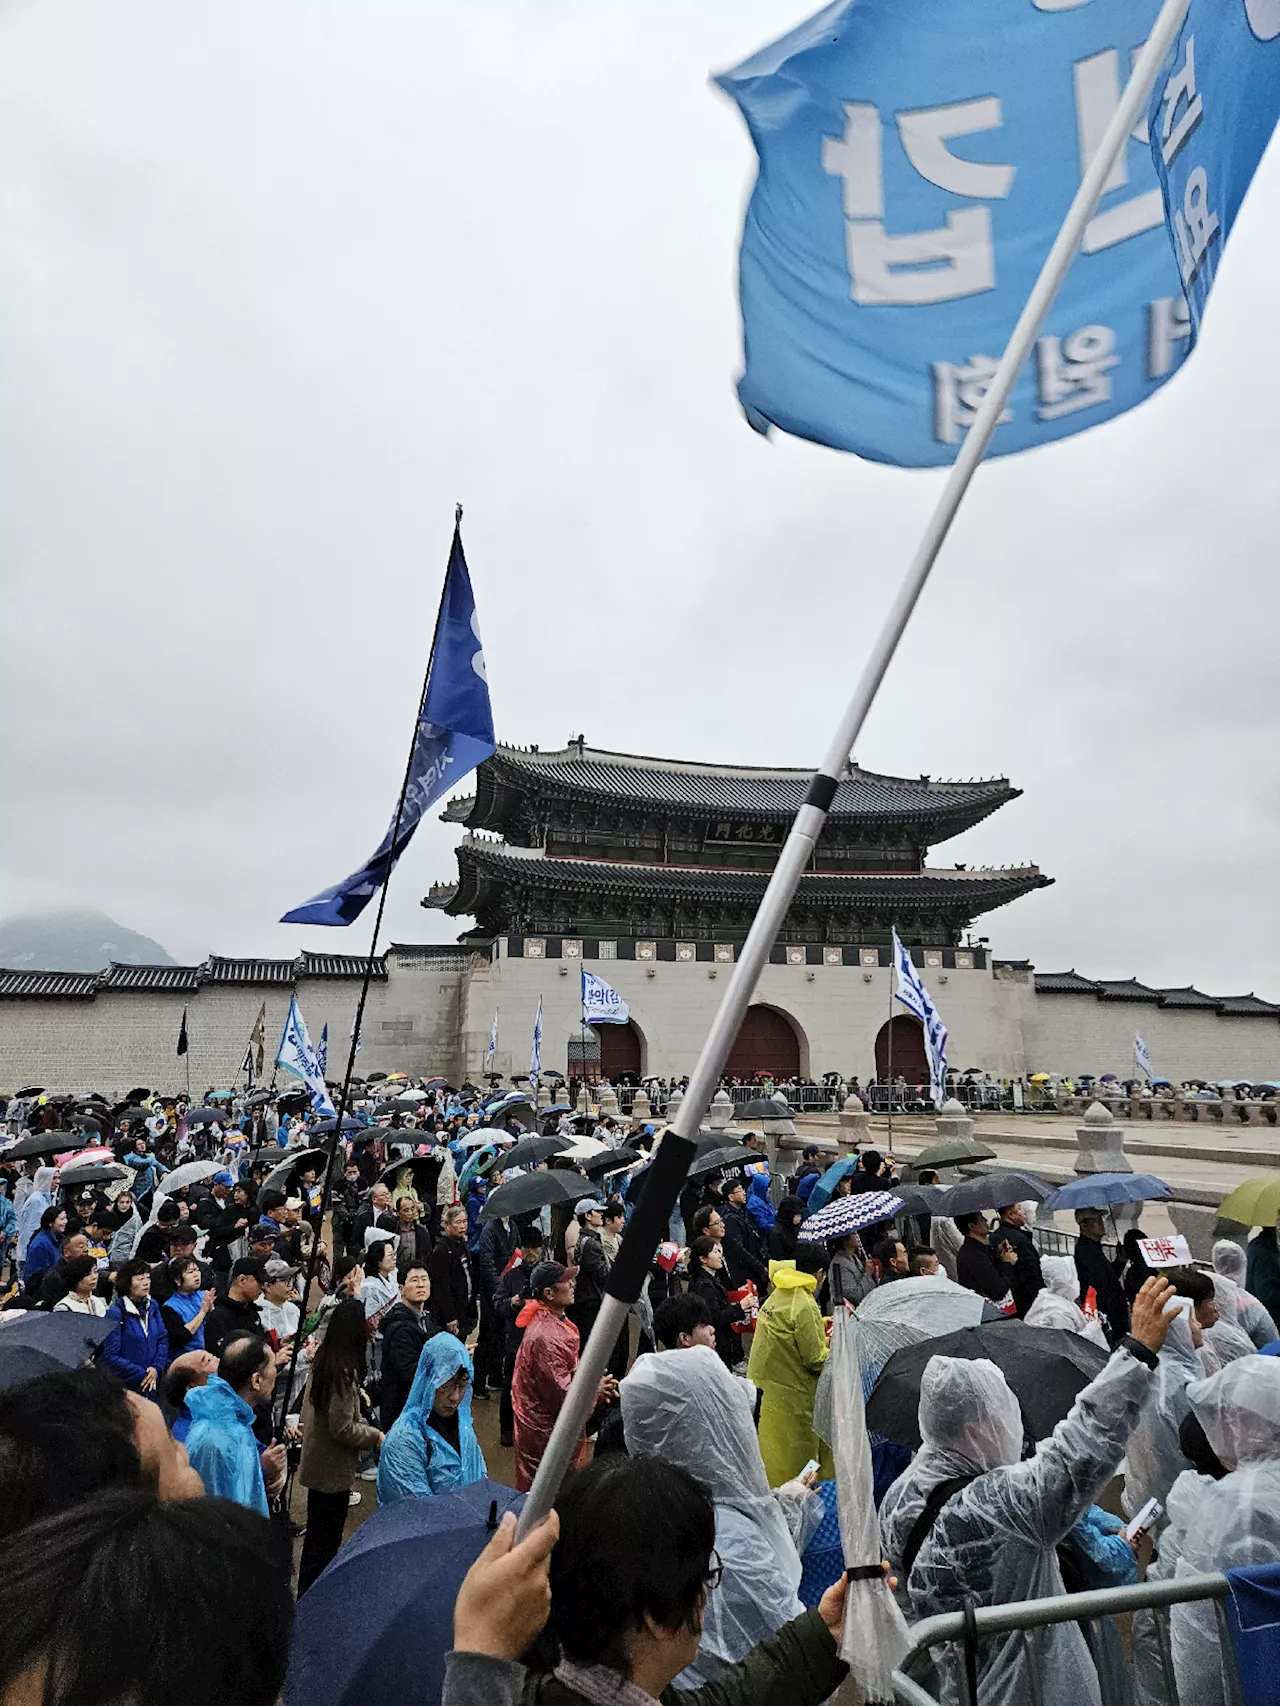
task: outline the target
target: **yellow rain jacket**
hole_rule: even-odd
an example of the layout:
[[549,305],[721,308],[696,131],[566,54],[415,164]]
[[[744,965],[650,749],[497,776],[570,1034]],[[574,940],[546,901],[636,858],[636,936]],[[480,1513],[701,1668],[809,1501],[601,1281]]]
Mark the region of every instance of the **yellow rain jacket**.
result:
[[796,1476],[811,1458],[819,1459],[818,1479],[830,1479],[835,1475],[830,1450],[813,1432],[813,1406],[819,1374],[828,1356],[828,1344],[823,1319],[815,1300],[817,1276],[798,1271],[793,1261],[770,1262],[771,1293],[759,1312],[747,1369],[748,1377],[762,1392],[758,1437],[769,1485],[775,1487]]

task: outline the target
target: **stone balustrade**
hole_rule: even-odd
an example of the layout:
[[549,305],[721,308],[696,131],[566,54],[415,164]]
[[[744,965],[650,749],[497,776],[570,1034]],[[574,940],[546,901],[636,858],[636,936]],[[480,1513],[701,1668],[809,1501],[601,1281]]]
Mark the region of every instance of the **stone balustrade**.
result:
[[1045,1110],[1070,1115],[1082,1115],[1093,1105],[1102,1105],[1116,1118],[1133,1123],[1146,1122],[1203,1123],[1230,1126],[1276,1126],[1280,1121],[1280,1100],[1239,1100],[1229,1097],[1201,1098],[1179,1090],[1167,1095],[1150,1097],[1102,1094],[1081,1096],[1061,1093],[1045,1098]]

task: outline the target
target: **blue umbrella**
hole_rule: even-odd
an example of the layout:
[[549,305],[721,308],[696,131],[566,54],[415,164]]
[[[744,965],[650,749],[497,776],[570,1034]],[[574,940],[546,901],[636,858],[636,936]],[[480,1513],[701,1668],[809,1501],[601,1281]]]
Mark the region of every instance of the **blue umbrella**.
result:
[[507,1509],[519,1512],[525,1499],[509,1488],[484,1479],[446,1494],[401,1500],[380,1509],[362,1525],[298,1604],[289,1667],[283,1690],[284,1706],[365,1706],[372,1700],[396,1701],[396,1706],[440,1706],[445,1658],[453,1643],[453,1607],[462,1579],[493,1533],[492,1526]]
[[843,1179],[855,1170],[858,1164],[858,1156],[848,1156],[830,1165],[814,1186],[809,1197],[809,1214],[814,1213],[825,1206],[831,1198],[835,1186]]
[[1103,1173],[1075,1180],[1051,1192],[1044,1200],[1042,1205],[1045,1210],[1097,1208],[1123,1203],[1168,1198],[1173,1194],[1171,1185],[1150,1175]]
[[[325,1116],[315,1121],[308,1129],[308,1135],[327,1135],[334,1131],[336,1124],[336,1116]],[[342,1128],[344,1132],[367,1130],[367,1121],[351,1115],[345,1115]]]
[[862,1192],[832,1200],[817,1213],[809,1215],[802,1224],[798,1235],[800,1242],[821,1243],[894,1218],[904,1207],[903,1198],[887,1192]]

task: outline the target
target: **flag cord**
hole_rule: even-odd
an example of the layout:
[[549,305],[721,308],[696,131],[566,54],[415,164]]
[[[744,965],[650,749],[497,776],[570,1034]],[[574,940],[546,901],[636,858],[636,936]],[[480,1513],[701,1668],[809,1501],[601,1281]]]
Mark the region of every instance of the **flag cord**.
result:
[[[386,881],[382,884],[360,993],[349,1041],[349,1049],[334,1126],[329,1143],[321,1199],[306,1269],[299,1318],[285,1386],[285,1400],[274,1430],[275,1438],[282,1438],[304,1335],[301,1329],[307,1317],[311,1291],[317,1271],[324,1226],[333,1191],[337,1156],[343,1149],[343,1124],[349,1103],[350,1089],[389,885],[397,859],[397,841],[411,777],[419,730],[429,687],[432,667],[449,581],[446,572],[407,758],[390,840],[390,854]],[[462,505],[455,505],[455,535],[460,528]]]
[[694,1153],[693,1141],[712,1098],[756,985],[822,829],[847,762],[974,473],[986,451],[1014,383],[1075,254],[1113,166],[1146,102],[1189,8],[1190,0],[1165,1],[1029,296],[945,484],[903,582],[785,842],[691,1076],[684,1099],[659,1148],[675,1152],[651,1168],[606,1285],[606,1295],[563,1404],[519,1520],[521,1537],[545,1518],[570,1467],[627,1308],[638,1297],[656,1245],[677,1198]]

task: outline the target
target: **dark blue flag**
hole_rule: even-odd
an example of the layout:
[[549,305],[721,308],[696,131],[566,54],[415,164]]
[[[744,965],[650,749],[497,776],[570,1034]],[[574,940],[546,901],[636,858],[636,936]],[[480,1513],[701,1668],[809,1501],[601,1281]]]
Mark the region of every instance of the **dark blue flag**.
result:
[[1179,36],[1152,94],[1148,123],[1151,150],[1164,198],[1167,223],[1186,298],[1179,332],[1189,347],[1196,339],[1224,244],[1280,115],[1280,0],[1193,0]]
[[378,888],[384,885],[426,811],[497,748],[476,609],[459,529],[455,528],[428,682],[418,718],[409,781],[394,847],[395,818],[375,853],[359,871],[283,916],[282,922],[338,926],[354,922]]

